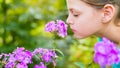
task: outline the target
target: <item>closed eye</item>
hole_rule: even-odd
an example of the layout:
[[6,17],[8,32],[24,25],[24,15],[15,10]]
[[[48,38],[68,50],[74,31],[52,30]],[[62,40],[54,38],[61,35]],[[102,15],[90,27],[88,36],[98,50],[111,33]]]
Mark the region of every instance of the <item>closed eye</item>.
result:
[[76,14],[72,16],[77,17],[80,16],[78,15],[80,14]]
[[80,11],[76,10],[72,8],[70,10],[69,8],[69,13],[71,13],[74,17],[78,17],[80,15]]

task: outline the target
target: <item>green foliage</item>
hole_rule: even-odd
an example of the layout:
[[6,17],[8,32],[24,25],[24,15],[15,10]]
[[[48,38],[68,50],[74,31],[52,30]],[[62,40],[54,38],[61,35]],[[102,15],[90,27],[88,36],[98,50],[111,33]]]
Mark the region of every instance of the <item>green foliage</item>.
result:
[[[67,17],[68,14],[67,11],[65,0],[0,0],[0,53],[5,52],[5,53],[9,53],[13,51],[17,47],[24,47],[29,50],[33,51],[34,49],[39,47],[46,48],[53,48],[53,34],[44,32],[44,27],[46,23],[52,20],[61,19],[65,21]],[[63,55],[64,53],[64,57],[60,60],[57,60],[57,67],[55,68],[80,68],[85,67],[98,68],[98,65],[93,62],[93,48],[94,44],[96,41],[96,37],[92,37],[81,40],[77,40],[72,37],[73,33],[71,31],[69,27],[68,30],[68,35],[67,37],[63,39],[59,37],[56,36],[57,39],[55,40],[56,44],[56,48],[58,48],[57,53],[60,53],[58,54]],[[63,53],[63,54],[60,52],[61,50]],[[49,68],[51,67],[50,65]]]
[[94,64],[96,67],[97,68],[99,67],[99,65],[95,64],[93,60],[94,50],[94,45],[96,41],[97,43],[97,38],[94,36],[90,36],[92,37],[89,37],[85,39],[79,40],[71,46],[70,51],[70,56],[69,61],[71,61],[80,68],[94,68]]
[[[65,9],[66,11],[65,5],[65,1],[63,0],[60,1],[56,0],[48,0],[50,1],[44,0],[28,0],[30,1],[24,0],[2,0],[0,3],[1,3],[0,8],[0,25],[0,37],[1,43],[0,41],[1,47],[6,48],[3,46],[9,46],[7,47],[16,46],[24,46],[29,49],[34,49],[36,47],[43,46],[44,39],[43,38],[45,38],[46,36],[44,31],[44,27],[45,23],[46,23],[51,20],[58,19],[63,18],[61,17],[66,17],[67,13],[66,15],[60,14],[60,12],[62,13],[66,12]],[[40,42],[37,40],[41,40],[41,37],[43,40]],[[47,37],[46,39],[45,39],[47,43]],[[46,46],[45,44],[44,46]],[[62,7],[59,7],[60,6]],[[65,21],[65,18],[64,19]]]

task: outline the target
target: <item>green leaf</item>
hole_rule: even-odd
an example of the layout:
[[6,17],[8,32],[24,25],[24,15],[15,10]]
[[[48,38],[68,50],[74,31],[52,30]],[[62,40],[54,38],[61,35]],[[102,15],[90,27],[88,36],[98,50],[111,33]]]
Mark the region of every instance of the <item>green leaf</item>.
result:
[[54,49],[55,53],[56,51],[57,56],[61,57],[65,57],[64,56],[63,52],[58,49]]
[[75,66],[76,65],[80,68],[85,68],[85,65],[83,63],[79,62],[75,62]]

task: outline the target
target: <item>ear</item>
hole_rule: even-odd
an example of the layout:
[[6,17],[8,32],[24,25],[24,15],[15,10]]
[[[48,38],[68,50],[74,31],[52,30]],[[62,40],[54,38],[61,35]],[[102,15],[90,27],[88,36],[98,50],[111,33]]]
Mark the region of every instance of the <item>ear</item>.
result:
[[102,19],[103,23],[107,23],[107,22],[111,21],[115,14],[115,7],[111,4],[107,4],[103,7],[102,11],[103,13],[102,17],[104,17]]

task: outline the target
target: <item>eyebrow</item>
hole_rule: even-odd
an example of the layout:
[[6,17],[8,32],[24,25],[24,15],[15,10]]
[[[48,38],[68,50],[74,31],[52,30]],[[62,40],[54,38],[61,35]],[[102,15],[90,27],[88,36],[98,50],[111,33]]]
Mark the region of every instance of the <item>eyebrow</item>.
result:
[[73,11],[80,12],[80,10],[72,8],[70,8],[67,10]]

